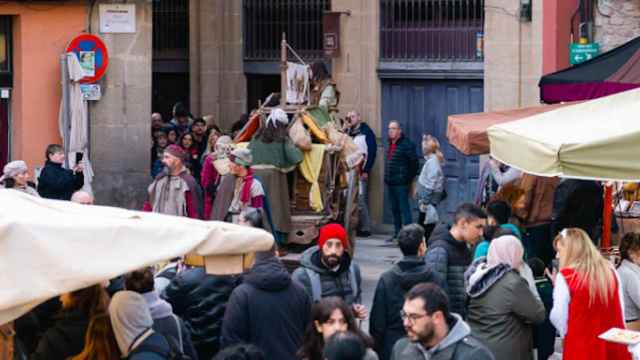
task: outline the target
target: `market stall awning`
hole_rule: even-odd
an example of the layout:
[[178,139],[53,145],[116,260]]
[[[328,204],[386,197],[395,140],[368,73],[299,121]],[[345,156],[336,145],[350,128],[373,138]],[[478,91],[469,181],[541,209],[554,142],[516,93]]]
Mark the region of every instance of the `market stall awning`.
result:
[[511,110],[489,112],[451,115],[448,118],[447,137],[450,143],[465,155],[477,155],[488,154],[490,150],[487,129],[491,126],[528,117],[560,108],[575,103],[565,103],[553,105],[544,105],[526,108]]
[[640,87],[640,36],[620,46],[598,56],[590,60],[574,66],[542,77],[539,83],[541,101],[551,104],[565,101],[589,100]]
[[640,88],[539,114],[521,120],[509,122],[493,126],[488,129],[491,151],[491,155],[500,161],[532,174],[544,176],[556,176],[603,180],[640,181],[640,161],[636,158],[640,152]]
[[273,237],[265,231],[226,223],[202,221],[179,217],[132,211],[117,208],[81,205],[69,202],[40,199],[17,191],[0,189],[0,288],[0,324],[11,321],[41,302],[55,296],[105,281],[132,270],[189,253],[205,256],[225,257],[266,250],[273,246]]

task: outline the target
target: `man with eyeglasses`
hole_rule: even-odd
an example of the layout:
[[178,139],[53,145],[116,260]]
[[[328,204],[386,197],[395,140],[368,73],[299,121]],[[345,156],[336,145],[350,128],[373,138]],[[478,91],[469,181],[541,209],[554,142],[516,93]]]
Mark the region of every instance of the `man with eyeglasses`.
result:
[[447,294],[438,286],[431,283],[422,283],[413,287],[406,295],[401,316],[407,337],[400,340],[395,344],[391,360],[494,360],[493,354],[475,338],[471,336],[471,329],[458,314],[449,312]]

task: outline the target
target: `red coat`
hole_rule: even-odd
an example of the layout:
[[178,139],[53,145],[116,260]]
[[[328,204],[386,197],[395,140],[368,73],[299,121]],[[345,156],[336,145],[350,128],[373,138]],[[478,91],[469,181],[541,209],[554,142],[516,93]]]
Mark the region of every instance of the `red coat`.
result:
[[589,297],[588,284],[580,284],[579,278],[573,269],[566,268],[561,270],[562,275],[567,281],[571,299],[569,306],[567,333],[564,340],[563,360],[583,360],[587,359],[610,360],[631,360],[631,355],[625,346],[601,340],[598,336],[613,327],[625,328],[617,279],[613,295],[605,305],[597,296],[593,305],[589,305]]

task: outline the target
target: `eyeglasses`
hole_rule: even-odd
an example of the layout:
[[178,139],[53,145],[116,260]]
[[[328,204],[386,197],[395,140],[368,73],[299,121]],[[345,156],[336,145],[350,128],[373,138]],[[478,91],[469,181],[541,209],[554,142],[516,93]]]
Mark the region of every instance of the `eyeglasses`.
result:
[[428,316],[428,314],[408,314],[403,310],[401,310],[400,313],[401,319],[404,321],[408,320],[410,322],[409,323],[413,324],[420,319]]

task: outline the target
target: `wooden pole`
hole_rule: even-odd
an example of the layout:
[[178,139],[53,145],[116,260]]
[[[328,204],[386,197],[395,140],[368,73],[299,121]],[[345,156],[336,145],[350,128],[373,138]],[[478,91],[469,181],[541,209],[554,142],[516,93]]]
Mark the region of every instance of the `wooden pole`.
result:
[[286,100],[287,78],[287,48],[286,33],[283,32],[282,36],[281,47],[281,81],[280,102],[280,106],[283,107],[286,105]]
[[602,241],[601,248],[609,248],[611,245],[611,236],[612,214],[612,204],[613,186],[610,184],[604,184],[604,195],[603,218],[603,224]]

